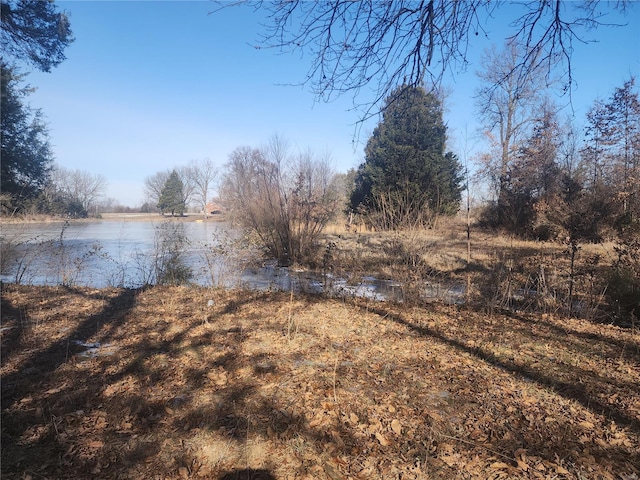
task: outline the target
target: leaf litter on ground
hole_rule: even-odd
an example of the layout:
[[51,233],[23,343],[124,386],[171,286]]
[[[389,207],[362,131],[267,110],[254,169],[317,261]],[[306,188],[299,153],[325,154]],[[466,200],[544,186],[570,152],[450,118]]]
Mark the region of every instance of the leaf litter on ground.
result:
[[[238,471],[284,479],[568,478],[637,479],[640,474],[640,334],[616,327],[539,314],[498,313],[491,315],[468,308],[435,304],[420,308],[358,299],[342,300],[274,292],[229,291],[202,288],[158,287],[136,290],[14,286],[2,286],[2,478],[221,478]],[[83,355],[85,345],[110,345],[109,355]]]

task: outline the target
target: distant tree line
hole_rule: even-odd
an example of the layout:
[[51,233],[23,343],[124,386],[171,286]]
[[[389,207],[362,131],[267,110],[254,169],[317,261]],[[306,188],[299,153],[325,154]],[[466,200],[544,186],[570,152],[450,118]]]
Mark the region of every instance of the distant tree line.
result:
[[158,172],[146,178],[144,182],[144,190],[146,199],[145,204],[150,211],[156,211],[163,214],[180,215],[184,214],[191,205],[197,212],[201,212],[206,217],[209,213],[206,206],[212,201],[216,188],[219,170],[215,163],[209,158],[199,160],[193,160],[187,165]]

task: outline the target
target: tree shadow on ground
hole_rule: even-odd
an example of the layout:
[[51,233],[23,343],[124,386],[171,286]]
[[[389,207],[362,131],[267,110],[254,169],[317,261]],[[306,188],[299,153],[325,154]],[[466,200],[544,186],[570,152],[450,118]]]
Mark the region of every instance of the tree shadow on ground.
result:
[[[2,468],[3,478],[21,478],[26,473],[33,476],[88,478],[112,478],[119,475],[144,477],[151,469],[175,474],[178,467],[194,471],[194,455],[188,452],[166,464],[164,442],[183,441],[199,431],[240,448],[252,437],[267,442],[273,435],[295,438],[303,436],[313,443],[328,442],[327,433],[306,427],[305,417],[296,415],[258,390],[255,383],[257,377],[273,375],[277,368],[267,354],[241,355],[243,344],[251,327],[253,312],[244,327],[217,319],[219,315],[227,316],[254,302],[280,302],[283,298],[249,292],[217,305],[218,311],[208,326],[204,326],[201,308],[185,302],[173,302],[169,288],[165,305],[157,301],[163,295],[145,296],[140,305],[139,290],[123,290],[106,299],[83,319],[83,312],[73,312],[75,326],[50,345],[33,351],[17,370],[3,378],[3,435]],[[78,355],[83,348],[73,348],[73,342],[113,342],[118,348],[115,355],[84,359]],[[271,470],[258,469],[228,470],[220,478],[274,478]],[[248,366],[254,374],[247,381],[224,381],[217,373],[233,376],[239,368]],[[64,295],[82,300],[89,294],[87,290],[64,289]],[[12,315],[20,313],[21,305],[12,305],[3,299]],[[211,392],[211,403],[200,404],[203,390]],[[172,432],[163,439],[156,438],[159,432]],[[137,322],[139,314],[146,315],[145,321]],[[201,351],[206,353],[204,360],[198,361]],[[31,369],[37,369],[37,375],[30,375]],[[53,329],[58,320],[51,319]],[[348,440],[348,431],[341,434]],[[10,342],[20,342],[15,336]]]
[[272,475],[269,470],[259,469],[258,470],[252,469],[243,469],[241,470],[235,470],[228,472],[226,472],[220,476],[218,480],[276,480],[276,477]]
[[568,333],[573,337],[579,338],[588,342],[591,341],[599,343],[604,343],[613,348],[619,349],[618,355],[622,358],[640,363],[640,344],[632,340],[626,341],[610,337],[597,333],[579,331],[569,325],[559,326],[543,319],[530,317],[514,312],[505,312],[508,316],[530,326],[542,324],[556,335],[566,337]]
[[[402,315],[391,312],[379,307],[373,307],[369,305],[363,308],[378,315],[382,318],[389,320],[401,325],[418,334],[430,337],[458,350],[470,354],[479,359],[514,375],[524,380],[534,382],[544,387],[550,388],[557,394],[567,399],[576,401],[595,414],[600,414],[640,434],[640,420],[629,415],[625,412],[609,404],[603,402],[592,394],[582,382],[569,382],[556,378],[545,371],[499,358],[491,352],[479,346],[469,346],[457,339],[446,335],[437,329],[428,326],[416,324],[406,319]],[[576,381],[580,378],[577,374]]]
[[[301,325],[299,345],[286,336],[286,321],[291,312],[289,294],[232,294],[174,289],[156,289],[124,301],[119,309],[114,298],[94,315],[103,327],[85,332],[85,339],[115,342],[119,347],[115,355],[86,360],[77,356],[60,366],[57,350],[43,349],[54,354],[52,367],[35,377],[23,377],[22,397],[16,397],[10,411],[3,409],[3,473],[8,478],[102,478],[197,477],[223,479],[271,479],[282,472],[279,460],[286,458],[290,471],[316,478],[337,471],[335,478],[358,473],[353,466],[368,459],[427,462],[441,453],[447,436],[460,436],[448,426],[458,404],[441,407],[430,403],[429,396],[438,396],[442,389],[467,388],[467,383],[434,382],[435,388],[410,389],[415,376],[450,375],[451,369],[439,371],[428,360],[402,365],[391,349],[363,357],[356,352],[372,345],[360,337],[344,340],[316,328],[317,314]],[[366,310],[386,318],[367,316],[368,328],[386,322],[394,338],[408,337],[414,346],[418,336],[428,336],[457,352],[467,352],[526,381],[552,382],[553,390],[565,388],[552,376],[540,379],[542,371],[521,369],[500,358],[491,357],[489,351],[467,347],[460,338],[415,324],[376,305]],[[569,451],[557,438],[569,431],[573,440],[579,428],[564,419],[544,426],[555,433],[553,439],[523,423],[513,427],[521,443],[534,439],[532,451],[549,459]],[[407,385],[410,398],[399,401],[395,415],[382,417],[378,407],[387,412],[385,403]],[[514,440],[492,438],[491,447],[504,456],[513,455]],[[608,449],[588,443],[593,454],[618,458],[625,449],[612,445]],[[316,297],[295,298],[294,314],[299,314],[320,300]],[[431,465],[431,478],[454,478],[455,470]],[[513,420],[522,420],[518,415],[506,411],[517,402],[504,402],[491,408]],[[340,306],[347,317],[334,325],[358,323],[358,310]],[[207,300],[216,296],[216,307],[207,324],[203,323]],[[469,447],[469,437],[462,437],[459,452],[476,454],[482,446]],[[387,423],[396,416],[403,421],[402,435],[395,435]],[[568,391],[556,392],[571,398],[589,393]],[[375,474],[359,478],[397,478]],[[380,419],[381,430],[369,430]],[[384,336],[374,332],[374,344]],[[105,311],[115,317],[104,322]],[[511,426],[502,423],[500,434]],[[471,400],[460,407],[471,409]],[[345,463],[330,463],[339,458]]]
[[[109,297],[100,311],[88,316],[78,324],[75,328],[43,350],[36,350],[13,372],[2,378],[2,411],[10,408],[17,399],[23,396],[25,392],[19,390],[20,380],[27,375],[45,378],[66,362],[75,354],[86,350],[83,344],[98,331],[105,326],[112,330],[116,329],[126,321],[127,315],[135,306],[136,298],[144,289],[121,289],[118,294]],[[26,329],[21,328],[17,334],[7,342],[7,351],[12,352],[20,342],[20,336],[25,334]],[[3,297],[2,308],[2,315],[9,314],[18,315],[20,310],[10,305]],[[70,293],[82,296],[84,291],[71,288],[63,288],[63,293]],[[3,364],[10,360],[3,354]]]

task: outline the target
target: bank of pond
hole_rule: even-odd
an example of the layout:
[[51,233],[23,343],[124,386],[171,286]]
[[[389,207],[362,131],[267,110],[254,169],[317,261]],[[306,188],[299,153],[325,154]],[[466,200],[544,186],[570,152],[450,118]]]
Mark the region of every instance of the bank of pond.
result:
[[[313,271],[292,269],[280,266],[276,262],[260,261],[257,252],[233,250],[237,234],[228,223],[216,222],[82,221],[84,222],[8,224],[2,226],[1,242],[2,250],[2,269],[0,279],[6,283],[34,285],[70,285],[100,288],[113,286],[134,288],[149,284],[165,284],[188,283],[204,286],[240,287],[262,290],[302,291],[311,293],[365,297],[377,300],[402,300],[402,285],[396,281],[368,276],[339,277],[328,271]],[[464,298],[465,290],[463,285],[447,285],[440,282],[425,282],[423,294],[427,298],[436,298],[452,303],[460,303]]]

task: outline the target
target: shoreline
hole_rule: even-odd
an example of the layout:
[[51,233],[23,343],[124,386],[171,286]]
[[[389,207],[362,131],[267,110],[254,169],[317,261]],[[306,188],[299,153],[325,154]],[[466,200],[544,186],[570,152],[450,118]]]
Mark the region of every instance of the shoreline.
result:
[[222,222],[226,221],[225,215],[220,214],[210,215],[206,218],[201,214],[190,213],[180,217],[176,217],[161,215],[157,213],[103,213],[99,217],[77,218],[70,219],[59,217],[40,215],[20,217],[0,217],[0,225],[46,223],[63,223],[68,220],[72,220],[76,222],[122,221],[126,222],[145,221],[152,222],[160,220],[169,220],[183,222]]
[[97,218],[93,220],[126,221],[147,221],[170,220],[184,222],[225,222],[225,216],[221,214],[209,215],[205,218],[201,213],[188,213],[181,217],[177,217],[166,215],[161,215],[157,213],[107,213],[101,214],[101,218]]

